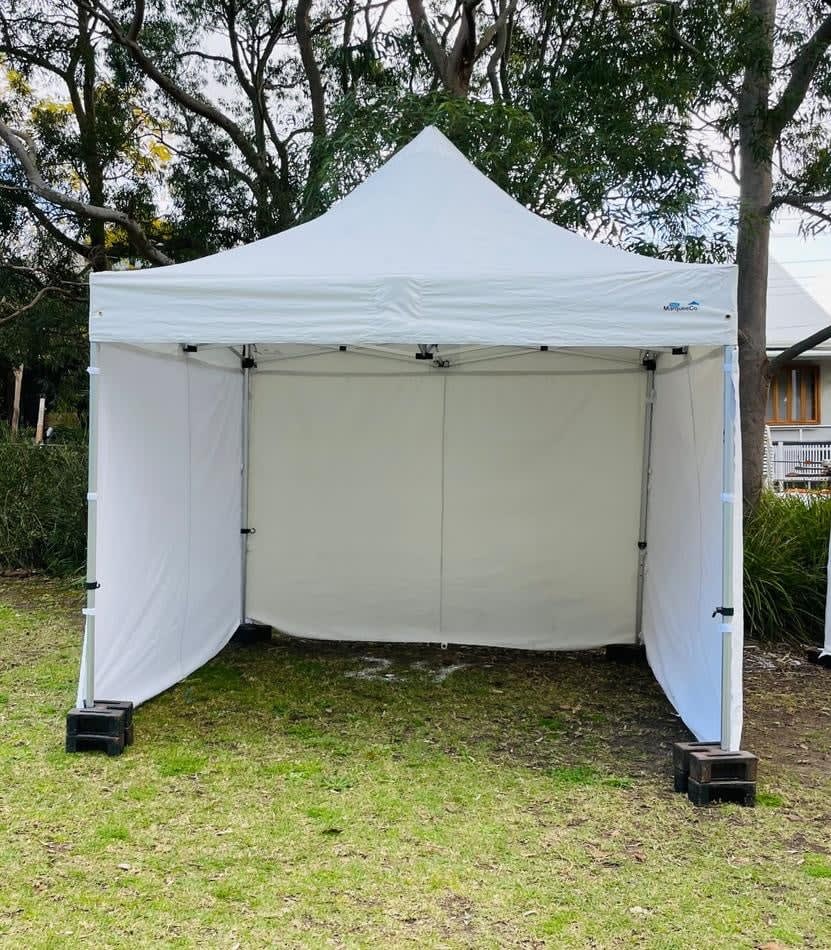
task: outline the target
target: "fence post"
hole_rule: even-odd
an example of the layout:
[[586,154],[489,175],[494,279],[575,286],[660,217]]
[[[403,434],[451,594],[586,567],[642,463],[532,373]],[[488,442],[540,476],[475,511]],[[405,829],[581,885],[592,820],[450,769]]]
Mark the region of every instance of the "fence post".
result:
[[14,378],[14,390],[13,405],[11,423],[11,431],[15,436],[18,432],[19,428],[20,408],[23,371],[23,364],[21,364],[13,370]]
[[45,414],[45,397],[41,396],[39,400],[36,432],[35,439],[35,444],[39,445],[43,443],[43,438]]

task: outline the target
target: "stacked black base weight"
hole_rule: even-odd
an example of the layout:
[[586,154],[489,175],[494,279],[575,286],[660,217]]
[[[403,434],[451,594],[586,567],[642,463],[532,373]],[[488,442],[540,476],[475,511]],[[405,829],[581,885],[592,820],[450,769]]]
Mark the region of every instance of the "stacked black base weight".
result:
[[66,751],[71,753],[85,751],[103,751],[112,756],[121,754],[125,746],[134,742],[133,702],[106,700],[97,700],[92,707],[72,709],[67,715]]
[[646,653],[644,644],[613,644],[605,646],[605,651],[606,659],[612,662],[627,664],[642,663],[646,662]]
[[706,805],[716,801],[730,801],[751,807],[755,805],[758,758],[747,751],[729,752],[723,751],[718,743],[698,742],[679,742],[673,748],[674,787],[676,792],[686,792],[691,802],[696,805]]
[[831,654],[824,654],[822,649],[818,647],[809,647],[806,652],[808,661],[813,664],[826,668],[831,669]]
[[251,622],[246,622],[239,625],[230,642],[235,645],[247,646],[262,643],[267,643],[271,641],[272,633],[272,627],[266,624]]

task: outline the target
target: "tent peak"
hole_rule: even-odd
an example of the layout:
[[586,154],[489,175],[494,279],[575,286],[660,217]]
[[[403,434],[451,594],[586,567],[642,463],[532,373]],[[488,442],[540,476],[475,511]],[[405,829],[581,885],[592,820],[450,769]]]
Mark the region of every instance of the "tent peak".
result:
[[428,125],[420,132],[404,147],[399,151],[424,152],[434,152],[456,157],[460,157],[467,161],[463,154],[435,125]]

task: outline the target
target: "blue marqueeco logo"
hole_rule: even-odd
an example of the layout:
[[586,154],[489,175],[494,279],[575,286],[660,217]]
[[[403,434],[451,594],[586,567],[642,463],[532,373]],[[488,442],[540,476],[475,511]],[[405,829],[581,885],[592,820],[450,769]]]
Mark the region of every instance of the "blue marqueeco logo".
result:
[[701,305],[699,301],[695,300],[692,300],[684,306],[679,302],[673,301],[663,307],[664,311],[678,312],[681,311],[695,311],[699,309]]

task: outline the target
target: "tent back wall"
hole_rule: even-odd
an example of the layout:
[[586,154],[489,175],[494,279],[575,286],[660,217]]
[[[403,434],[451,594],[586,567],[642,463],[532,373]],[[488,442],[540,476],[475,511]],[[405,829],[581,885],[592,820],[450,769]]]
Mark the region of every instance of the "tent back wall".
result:
[[645,374],[630,351],[629,365],[586,356],[539,353],[444,372],[410,362],[397,374],[389,362],[334,354],[297,362],[285,375],[263,360],[253,378],[250,486],[251,524],[257,529],[249,544],[248,615],[295,635],[362,640],[437,641],[529,648],[581,648],[634,640],[638,523]]
[[214,655],[228,640],[240,620],[240,425],[242,384],[237,360],[228,368],[184,355],[176,347],[171,355],[102,343],[100,347],[99,482],[98,579],[101,585],[96,604],[95,694],[141,702],[179,681]]

